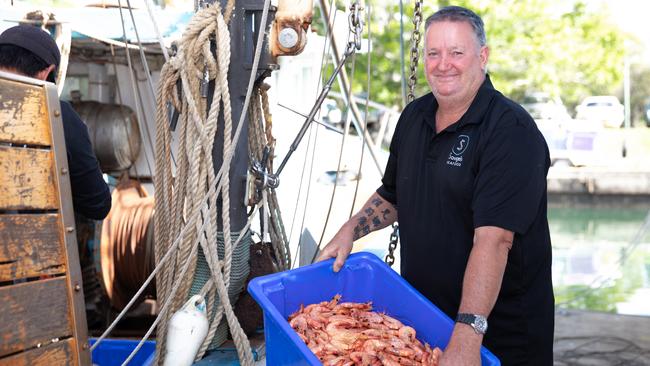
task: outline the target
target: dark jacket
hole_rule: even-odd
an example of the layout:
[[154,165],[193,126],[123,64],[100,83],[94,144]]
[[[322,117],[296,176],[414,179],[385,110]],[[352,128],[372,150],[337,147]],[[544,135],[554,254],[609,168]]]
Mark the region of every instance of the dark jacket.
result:
[[60,101],[65,139],[73,203],[75,213],[97,221],[106,217],[111,208],[111,198],[110,191],[104,180],[96,157],[93,151],[87,127],[68,102]]

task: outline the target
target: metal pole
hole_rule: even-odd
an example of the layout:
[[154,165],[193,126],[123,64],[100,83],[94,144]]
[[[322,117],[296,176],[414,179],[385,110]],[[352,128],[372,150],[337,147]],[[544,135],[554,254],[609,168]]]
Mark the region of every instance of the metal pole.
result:
[[624,58],[624,100],[625,122],[625,128],[628,129],[631,127],[631,119],[630,96],[630,61],[627,53]]
[[[236,3],[229,26],[231,34],[231,56],[228,80],[230,91],[233,122],[233,132],[237,127],[239,117],[243,111],[244,98],[247,92],[247,86],[250,76],[258,31],[270,28],[268,23],[260,27],[260,21],[264,4],[264,0],[243,0]],[[230,223],[232,232],[238,232],[244,227],[247,221],[247,212],[245,204],[246,180],[249,165],[248,142],[248,124],[249,120],[248,115],[244,121],[245,125],[242,129],[232,160],[230,170]],[[218,134],[215,138],[215,143],[212,151],[215,171],[219,170],[223,162],[223,134]],[[265,78],[276,66],[272,64],[268,52],[263,52],[258,68],[256,79]],[[213,80],[208,86],[208,106],[212,100],[215,88],[215,84]],[[224,121],[221,115],[218,121],[218,131],[223,131]],[[274,8],[271,8],[272,12],[268,18],[269,23],[273,20]],[[224,10],[228,0],[219,0]],[[216,0],[207,0],[203,3],[214,3]],[[217,225],[222,228],[221,217]],[[215,43],[212,47],[215,52]]]
[[625,130],[623,136],[622,156],[623,158],[627,157],[627,134],[631,125],[630,114],[630,65],[629,58],[627,52],[627,47],[626,47],[624,59],[624,73],[623,77],[624,101],[624,124]]

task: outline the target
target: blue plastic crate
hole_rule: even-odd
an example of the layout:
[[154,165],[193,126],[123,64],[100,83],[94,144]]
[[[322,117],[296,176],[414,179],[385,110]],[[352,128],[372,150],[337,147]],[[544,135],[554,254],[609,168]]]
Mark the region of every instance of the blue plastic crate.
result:
[[[92,365],[103,366],[120,366],[135,348],[140,340],[110,339],[104,339],[97,348],[92,351]],[[155,351],[155,341],[146,341],[128,365],[137,366],[150,366],[154,365]],[[96,339],[92,338],[88,340],[90,345],[95,343]]]
[[[418,338],[434,346],[445,349],[455,323],[450,318],[430,302],[387,265],[373,254],[361,252],[351,255],[340,272],[335,274],[332,270],[333,259],[288,271],[256,278],[249,283],[248,290],[263,309],[264,315],[267,365],[321,365],[319,360],[293,330],[286,319],[303,304],[311,304],[331,299],[336,294],[342,294],[342,301],[364,302],[373,301],[374,311],[383,311],[416,329]],[[499,360],[483,346],[481,355],[482,365],[500,365]]]

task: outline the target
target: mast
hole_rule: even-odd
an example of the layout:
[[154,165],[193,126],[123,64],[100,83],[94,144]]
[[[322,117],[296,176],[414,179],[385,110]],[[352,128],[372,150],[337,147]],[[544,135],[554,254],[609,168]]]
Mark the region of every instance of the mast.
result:
[[[264,0],[243,0],[236,3],[230,23],[231,41],[231,56],[228,80],[230,90],[233,119],[233,131],[237,128],[238,118],[244,111],[242,110],[247,90],[248,81],[250,77],[257,36],[260,29],[266,29],[272,21],[275,9],[271,8],[267,23],[261,28],[259,24],[264,4]],[[230,219],[231,231],[238,232],[243,228],[247,221],[247,215],[245,202],[246,178],[249,164],[248,149],[248,128],[249,116],[246,116],[238,142],[233,141],[237,146],[233,156],[230,172],[231,181],[230,188]],[[273,64],[268,53],[263,52],[256,73],[256,81],[267,78],[272,70],[277,69],[277,65]],[[216,173],[221,167],[223,160],[223,134],[217,134],[213,151],[214,168]],[[213,81],[208,84],[207,105],[211,104],[215,88],[215,82]],[[205,0],[202,4],[212,4],[218,1],[222,8],[226,7],[227,0]],[[218,122],[218,131],[223,131],[224,121],[221,115]],[[218,225],[219,229],[223,227],[220,214]],[[212,43],[213,54],[216,44]]]

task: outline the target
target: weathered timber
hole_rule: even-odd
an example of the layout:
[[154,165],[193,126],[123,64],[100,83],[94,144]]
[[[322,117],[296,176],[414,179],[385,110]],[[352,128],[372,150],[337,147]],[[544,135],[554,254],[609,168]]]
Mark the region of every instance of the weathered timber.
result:
[[0,146],[0,209],[9,210],[36,209],[56,209],[58,205],[58,189],[54,175],[53,153],[49,150]]
[[4,358],[0,358],[0,366],[60,366],[77,365],[77,356],[75,351],[76,345],[74,338],[63,340],[38,348],[33,349]]
[[65,277],[61,277],[33,282],[28,282],[4,287],[0,287],[0,357],[23,350],[35,347],[39,344],[47,344],[55,338],[61,339],[71,337],[73,333],[72,326],[71,312]]
[[51,139],[49,119],[47,109],[46,98],[43,87],[2,79],[0,79],[0,141],[22,144],[27,144],[51,146]]
[[0,282],[33,277],[63,273],[67,270],[64,256],[59,214],[40,214],[34,215],[26,214],[24,215],[0,215]]
[[[0,71],[0,282],[7,286],[0,285],[0,365],[90,365],[80,268],[74,231],[74,221],[61,110],[56,88],[53,84]],[[24,278],[41,280],[15,284]],[[59,277],[47,277],[54,274]]]

